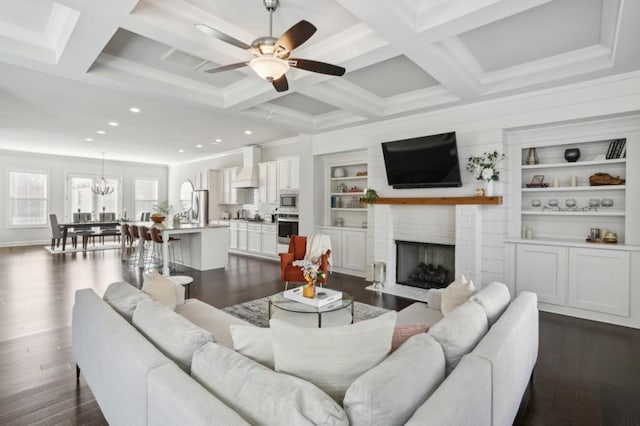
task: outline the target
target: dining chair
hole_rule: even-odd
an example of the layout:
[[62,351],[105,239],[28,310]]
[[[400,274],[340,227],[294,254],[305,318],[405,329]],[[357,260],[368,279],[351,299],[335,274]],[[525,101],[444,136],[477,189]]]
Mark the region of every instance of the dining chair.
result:
[[[52,235],[51,240],[51,250],[53,251],[58,246],[63,238],[63,230],[60,226],[56,214],[50,212],[49,216]],[[77,247],[77,233],[72,231],[68,230],[67,234],[67,238],[71,238],[74,249]]]

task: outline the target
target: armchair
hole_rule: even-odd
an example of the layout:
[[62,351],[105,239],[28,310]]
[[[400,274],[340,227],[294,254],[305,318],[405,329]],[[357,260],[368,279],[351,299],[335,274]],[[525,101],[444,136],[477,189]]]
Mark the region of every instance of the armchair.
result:
[[[288,252],[284,253],[279,253],[281,266],[281,273],[282,279],[285,283],[285,291],[288,287],[289,282],[306,282],[301,267],[292,265],[292,263],[297,260],[304,260],[306,253],[307,237],[305,236],[292,235],[289,245]],[[320,257],[320,268],[324,273],[325,278],[321,282],[321,284],[326,283],[329,261],[331,250],[326,250]]]

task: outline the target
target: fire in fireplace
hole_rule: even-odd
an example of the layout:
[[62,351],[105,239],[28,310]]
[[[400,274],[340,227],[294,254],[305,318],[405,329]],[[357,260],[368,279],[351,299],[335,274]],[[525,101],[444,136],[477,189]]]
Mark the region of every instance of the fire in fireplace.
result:
[[403,241],[396,240],[396,283],[422,288],[442,288],[447,286],[453,279],[455,264],[455,246],[438,244]]

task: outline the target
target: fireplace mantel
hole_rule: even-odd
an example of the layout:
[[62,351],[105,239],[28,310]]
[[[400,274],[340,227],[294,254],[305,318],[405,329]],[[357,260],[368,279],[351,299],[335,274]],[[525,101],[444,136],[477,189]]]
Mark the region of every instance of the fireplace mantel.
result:
[[471,196],[469,197],[409,197],[387,198],[378,198],[371,204],[403,204],[407,205],[411,204],[420,205],[455,205],[462,204],[469,205],[473,204],[484,205],[499,205],[503,203],[503,196]]

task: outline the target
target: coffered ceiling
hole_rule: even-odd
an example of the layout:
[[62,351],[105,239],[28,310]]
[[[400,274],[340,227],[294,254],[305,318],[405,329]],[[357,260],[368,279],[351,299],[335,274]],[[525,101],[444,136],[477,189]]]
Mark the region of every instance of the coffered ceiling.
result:
[[[406,115],[608,76],[640,69],[640,25],[640,2],[633,0],[417,0],[374,1],[368,0],[282,0],[273,15],[273,31],[275,38],[304,18],[319,29],[308,41],[295,50],[295,56],[344,66],[348,72],[341,78],[292,69],[287,74],[290,90],[279,93],[247,67],[216,74],[204,73],[209,68],[251,60],[251,53],[195,30],[194,24],[203,23],[247,44],[269,32],[269,18],[261,0],[0,0],[0,148],[95,157],[106,151],[106,158],[173,164],[304,133],[314,133]],[[141,113],[130,113],[130,107],[140,107]]]

